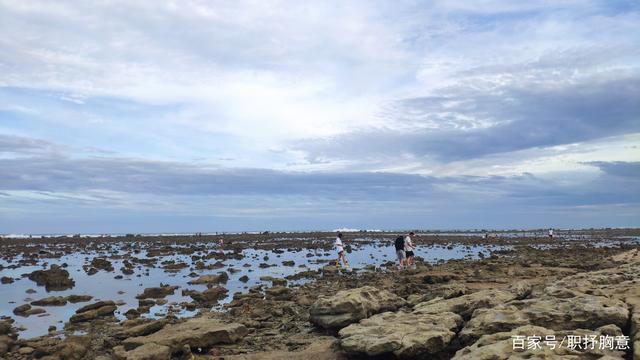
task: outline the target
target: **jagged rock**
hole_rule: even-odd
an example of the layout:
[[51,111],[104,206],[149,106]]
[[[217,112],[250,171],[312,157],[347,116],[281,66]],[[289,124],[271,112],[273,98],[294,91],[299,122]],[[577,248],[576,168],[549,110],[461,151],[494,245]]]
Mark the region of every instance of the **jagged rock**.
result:
[[339,291],[335,295],[328,297],[321,297],[313,303],[310,309],[310,321],[319,326],[326,328],[341,328],[377,313],[385,311],[393,311],[406,304],[405,300],[390,292],[385,290],[380,290],[370,286],[367,286],[359,288]]
[[407,301],[412,305],[416,305],[422,302],[425,302],[434,298],[439,297],[444,299],[448,299],[461,296],[467,294],[468,288],[464,284],[456,283],[451,283],[446,285],[445,285],[435,291],[431,291],[427,293],[418,293],[409,295]]
[[545,287],[544,292],[545,294],[553,297],[562,298],[569,298],[574,297],[580,295],[580,292],[568,289],[562,286],[554,285],[549,286]]
[[130,327],[123,330],[120,335],[121,337],[126,338],[140,336],[145,336],[151,334],[160,330],[166,325],[166,321],[162,320],[153,320],[151,321],[145,322],[141,324]]
[[[624,351],[602,350],[598,347],[584,349],[569,349],[566,344],[560,347],[561,340],[568,335],[580,336],[595,335],[598,339],[602,334],[591,330],[577,329],[559,332],[537,326],[527,325],[514,329],[509,332],[500,332],[482,337],[472,345],[458,350],[452,360],[485,360],[546,359],[624,359]],[[514,336],[526,337],[531,336],[538,336],[544,339],[548,336],[554,336],[557,341],[555,348],[542,343],[540,348],[528,349],[527,344],[521,350],[517,345],[514,350]]]
[[221,273],[214,275],[204,275],[199,277],[199,278],[189,281],[188,284],[194,285],[195,284],[216,284],[225,283],[228,281],[229,277],[227,273],[225,272],[221,272]]
[[498,310],[494,308],[481,308],[474,311],[471,319],[465,325],[459,334],[459,339],[462,344],[471,344],[483,335],[501,332],[507,332],[519,327],[530,324],[527,316],[514,306],[504,306]]
[[143,293],[136,296],[137,299],[145,299],[149,298],[160,299],[173,294],[178,287],[178,286],[162,285],[159,287],[153,287],[144,289]]
[[115,271],[111,262],[105,259],[96,257],[92,259],[91,263],[91,267],[92,267],[99,270],[104,270],[108,272],[110,272]]
[[171,349],[167,346],[149,343],[138,347],[127,352],[123,346],[116,346],[114,349],[114,355],[116,360],[171,360]]
[[89,301],[93,299],[93,296],[87,295],[70,295],[66,297],[66,300],[70,302],[70,303],[74,303],[85,302]]
[[61,359],[70,360],[79,360],[84,359],[90,345],[90,339],[87,337],[83,337],[71,336],[63,342],[57,346],[55,352]]
[[360,321],[356,324],[352,324],[339,331],[341,348],[348,353],[372,356],[388,355],[392,354],[398,358],[409,358],[437,353],[445,348],[456,335],[456,331],[461,325],[463,321],[459,315],[449,312],[438,314],[421,314],[397,312],[385,312]]
[[[59,338],[46,336],[42,336],[23,341],[19,341],[20,348],[30,348],[34,350],[30,354],[23,358],[28,359],[36,358],[44,360],[78,360],[85,359],[89,346],[90,339],[88,337],[68,336],[63,340]],[[15,357],[11,357],[13,360]]]
[[1,278],[0,279],[0,283],[5,284],[9,284],[14,282],[14,279],[10,277],[4,276]]
[[93,304],[87,305],[77,310],[75,314],[69,319],[69,322],[74,323],[84,322],[96,319],[101,317],[105,317],[112,316],[114,312],[117,308],[113,301],[100,301]]
[[633,348],[633,352],[634,360],[640,360],[640,308],[634,307],[634,312],[631,317],[631,341]]
[[516,297],[513,293],[499,290],[482,290],[477,292],[449,299],[438,298],[425,302],[417,304],[414,308],[414,312],[429,314],[437,314],[445,312],[451,312],[459,314],[465,319],[470,317],[474,310],[481,308],[491,308],[512,300]]
[[261,352],[247,354],[224,356],[224,360],[348,360],[345,354],[334,347],[335,339],[332,337],[320,337],[302,350],[294,351],[283,351],[285,350]]
[[442,297],[445,299],[449,299],[465,295],[469,291],[466,285],[458,283],[452,283],[446,285],[441,288]]
[[114,360],[114,358],[112,356],[108,355],[98,355],[92,360]]
[[324,265],[321,270],[322,274],[326,277],[336,276],[340,272],[340,268],[334,265]]
[[6,335],[0,335],[0,356],[2,356],[7,353],[13,344],[14,343],[14,339]]
[[514,301],[507,305],[498,306],[491,309],[479,309],[474,312],[472,317],[459,334],[461,342],[465,344],[471,343],[482,335],[509,331],[515,328],[529,324],[556,330],[585,329],[594,330],[609,324],[622,328],[626,326],[629,314],[626,304],[618,300],[588,295],[582,295],[571,298],[538,298],[520,301]]
[[31,302],[31,305],[38,306],[63,306],[67,304],[67,300],[65,297],[59,296],[52,296],[50,297],[49,297],[34,301]]
[[140,317],[141,315],[139,311],[135,309],[131,308],[132,309],[127,310],[124,314],[127,319],[135,319]]
[[215,286],[205,290],[201,292],[194,290],[184,290],[182,293],[183,296],[189,296],[195,301],[203,305],[211,305],[216,303],[227,296],[228,291],[226,288],[219,286]]
[[189,267],[189,265],[183,262],[178,262],[180,263],[169,263],[164,265],[164,267],[163,267],[166,272],[177,272],[181,270],[182,269]]
[[613,324],[621,328],[625,327],[629,318],[629,311],[627,305],[621,301],[604,297],[588,295],[583,295],[568,299],[548,298],[532,299],[514,302],[512,304],[520,308],[527,316],[532,324],[556,330],[560,330],[580,328],[592,330],[604,325]]
[[18,354],[23,355],[28,355],[32,354],[35,350],[35,349],[28,346],[26,346],[18,349]]
[[65,290],[74,287],[75,283],[69,276],[69,272],[56,265],[52,265],[49,270],[37,270],[29,274],[28,278],[41,286],[45,286],[47,291],[56,291]]
[[243,276],[239,278],[239,281],[244,282],[245,282],[245,283],[249,281],[249,277],[247,275],[243,275]]
[[292,294],[290,289],[286,287],[282,286],[274,286],[265,290],[265,294],[268,299],[283,300],[289,300],[292,298]]
[[0,320],[0,335],[6,335],[10,333],[12,329],[12,320]]
[[515,298],[519,300],[522,300],[527,298],[531,295],[532,291],[532,285],[528,282],[524,281],[520,281],[510,285],[509,290],[515,294]]
[[129,351],[143,345],[150,344],[168,346],[173,352],[180,351],[185,344],[193,348],[208,348],[216,344],[224,343],[225,344],[234,343],[244,337],[248,332],[245,326],[237,323],[225,324],[220,323],[213,319],[205,317],[200,317],[187,320],[183,322],[166,326],[160,330],[149,335],[128,338],[123,341],[124,348]]
[[44,309],[40,308],[34,308],[29,304],[24,304],[14,308],[13,313],[16,315],[27,317],[31,315],[35,315],[44,313],[46,312]]
[[273,278],[271,281],[273,286],[285,286],[287,285],[287,281],[286,279],[278,278]]
[[116,302],[109,300],[105,300],[107,301],[99,301],[92,304],[89,304],[82,307],[77,310],[76,309],[76,313],[80,313],[87,312],[91,310],[93,310],[106,306],[114,306]]

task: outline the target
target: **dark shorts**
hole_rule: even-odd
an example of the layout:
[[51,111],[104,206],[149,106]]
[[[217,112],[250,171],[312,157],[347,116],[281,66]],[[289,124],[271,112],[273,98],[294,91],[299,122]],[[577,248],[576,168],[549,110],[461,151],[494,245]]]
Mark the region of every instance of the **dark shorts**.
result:
[[414,252],[412,251],[405,251],[406,255],[406,257],[412,257],[414,256]]

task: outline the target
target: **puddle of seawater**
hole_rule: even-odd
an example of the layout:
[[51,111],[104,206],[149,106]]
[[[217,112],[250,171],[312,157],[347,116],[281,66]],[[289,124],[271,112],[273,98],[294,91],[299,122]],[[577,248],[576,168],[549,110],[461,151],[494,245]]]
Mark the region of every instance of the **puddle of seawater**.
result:
[[[0,315],[13,317],[16,321],[15,326],[27,328],[19,334],[23,339],[46,334],[50,324],[62,329],[65,323],[78,308],[98,300],[111,300],[125,304],[119,306],[115,316],[124,321],[123,313],[132,308],[137,308],[139,302],[135,297],[148,287],[156,287],[162,283],[180,287],[173,294],[166,297],[167,304],[154,306],[144,317],[160,317],[167,313],[168,308],[173,304],[174,314],[179,317],[194,316],[198,311],[186,311],[176,304],[182,302],[191,302],[191,298],[182,296],[182,290],[191,289],[201,291],[206,289],[206,285],[190,285],[186,283],[194,278],[188,276],[192,271],[198,275],[213,274],[226,270],[230,278],[223,286],[229,290],[228,296],[219,303],[230,302],[235,292],[246,292],[250,287],[261,284],[270,286],[269,282],[261,281],[259,277],[268,276],[280,278],[306,270],[317,270],[337,257],[333,250],[313,249],[290,249],[282,247],[283,253],[275,253],[271,250],[243,249],[244,259],[223,259],[224,268],[213,270],[198,270],[192,267],[191,255],[173,254],[157,257],[156,268],[136,264],[134,275],[122,275],[120,268],[124,259],[112,259],[111,257],[127,257],[126,249],[131,243],[111,243],[100,244],[98,251],[82,251],[57,258],[39,259],[36,266],[22,266],[16,269],[3,268],[1,276],[8,276],[18,279],[13,284],[0,284]],[[346,242],[352,246],[352,252],[345,254],[353,269],[363,268],[368,265],[379,266],[389,261],[396,261],[392,240],[371,242],[370,238],[361,238]],[[487,256],[493,251],[512,248],[510,246],[488,245],[417,245],[415,254],[430,263],[452,259],[477,259],[480,255]],[[35,270],[47,268],[50,264],[68,264],[67,270],[75,281],[75,287],[67,290],[46,292],[45,288],[22,276]],[[13,308],[28,302],[50,296],[90,295],[95,298],[89,302],[45,307],[46,316],[19,317],[12,313]],[[89,277],[82,267],[95,257],[109,258],[115,270],[111,272],[100,271]],[[203,255],[211,251],[218,251],[215,243],[161,245],[176,250],[192,247],[201,249],[195,253]],[[171,260],[188,263],[189,267],[170,273],[163,270],[161,262]],[[140,258],[146,258],[147,253],[145,249],[158,247],[140,241],[139,246],[143,251],[130,255]],[[19,262],[22,257],[18,256],[10,263],[5,259],[0,259],[0,264],[6,267]],[[57,248],[56,244],[38,247],[54,253]],[[282,261],[294,261],[295,266],[283,266]],[[202,261],[207,265],[219,261],[213,258]],[[275,265],[267,268],[259,268],[260,262]],[[301,284],[308,280],[289,281],[289,284]],[[244,274],[250,278],[246,283],[239,280]],[[27,294],[26,289],[35,289],[37,293]],[[231,267],[240,271],[233,273],[227,270]],[[115,279],[115,275],[121,275],[123,279]]]

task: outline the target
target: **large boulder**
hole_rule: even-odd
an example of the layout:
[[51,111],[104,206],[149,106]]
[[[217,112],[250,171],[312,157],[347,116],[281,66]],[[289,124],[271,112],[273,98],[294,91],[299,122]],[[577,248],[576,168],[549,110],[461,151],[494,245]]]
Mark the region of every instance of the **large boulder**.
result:
[[[561,343],[563,339],[570,335],[582,338],[595,336],[596,340],[605,334],[598,331],[579,329],[564,331],[556,331],[538,326],[526,325],[507,332],[501,332],[483,336],[472,345],[458,350],[452,360],[482,360],[549,359],[606,359],[611,360],[618,359],[623,360],[626,354],[622,351],[602,349],[596,344],[593,349],[589,346],[582,349],[571,349],[566,343]],[[534,336],[540,338],[539,347],[530,347],[527,339]],[[556,342],[554,347],[544,342],[551,335]],[[516,345],[515,338],[525,340],[523,346]]]
[[267,299],[282,300],[289,300],[292,298],[292,294],[291,289],[288,288],[284,286],[274,286],[265,290],[265,295]]
[[31,302],[31,305],[38,306],[63,306],[67,304],[67,299],[66,297],[58,296],[52,296],[50,297],[49,297],[34,301]]
[[365,286],[360,288],[340,291],[334,295],[329,297],[321,297],[313,303],[310,309],[310,321],[315,324],[324,328],[332,328],[339,329],[377,313],[396,310],[400,307],[405,305],[406,301],[398,296],[386,290],[379,290],[370,286]]
[[13,344],[15,340],[11,337],[6,335],[0,335],[0,356],[2,356],[6,354],[9,350]]
[[100,269],[105,271],[110,272],[114,271],[113,265],[110,261],[103,258],[100,258],[96,257],[92,259],[91,263],[91,267],[95,268],[96,269]]
[[193,300],[201,305],[207,305],[205,306],[215,305],[219,300],[223,299],[227,296],[228,292],[226,288],[219,286],[213,286],[201,292],[194,290],[183,290],[182,295],[185,296],[190,296]]
[[224,356],[224,360],[347,360],[346,355],[334,347],[335,339],[332,337],[316,337],[316,340],[301,350],[290,351],[282,350],[259,352],[247,354],[232,355]]
[[173,294],[178,287],[179,286],[162,285],[162,283],[160,287],[155,287],[145,288],[142,294],[136,296],[137,299],[145,299],[149,298],[160,299]]
[[150,343],[149,344],[145,344],[129,351],[125,350],[124,346],[116,346],[114,349],[114,357],[118,360],[171,360],[171,349],[167,346]]
[[11,333],[13,329],[12,327],[13,319],[8,318],[6,319],[0,319],[0,335],[6,335]]
[[13,309],[13,313],[20,316],[27,317],[32,315],[36,315],[41,314],[46,312],[44,309],[40,308],[34,308],[29,304],[23,304]]
[[47,291],[60,291],[75,287],[75,282],[69,276],[69,272],[57,265],[52,265],[49,270],[38,270],[34,271],[28,275],[28,278],[41,286],[45,286]]
[[181,351],[185,345],[195,348],[207,349],[214,345],[222,343],[225,344],[234,343],[243,338],[249,332],[244,325],[235,323],[228,324],[224,324],[207,317],[200,317],[196,318],[192,318],[180,323],[165,326],[160,330],[149,335],[128,338],[123,341],[124,349],[129,351],[144,345],[153,344],[157,345],[168,346],[172,352]]
[[421,293],[421,292],[412,294],[408,296],[407,301],[412,305],[416,305],[419,303],[425,302],[438,297],[445,299],[448,299],[461,296],[467,294],[469,291],[467,287],[463,284],[458,283],[454,282],[442,286],[436,289],[431,289],[427,292]]
[[226,272],[222,272],[218,274],[216,274],[202,275],[196,279],[189,281],[188,284],[216,284],[225,283],[228,281],[229,277],[227,273]]
[[449,299],[438,298],[425,302],[417,304],[414,308],[414,312],[426,314],[437,314],[445,312],[452,312],[460,315],[465,319],[469,318],[476,309],[483,308],[491,308],[506,303],[516,298],[516,295],[510,292],[498,290],[482,290],[477,292]]
[[631,338],[632,346],[634,351],[634,355],[633,360],[640,360],[640,308],[636,309],[634,307],[635,312],[632,314],[631,321]]
[[66,297],[66,299],[67,301],[73,303],[86,302],[92,300],[93,296],[87,295],[70,295]]
[[459,315],[449,312],[438,314],[421,314],[398,312],[385,312],[362,320],[356,324],[352,324],[339,331],[341,348],[347,353],[371,356],[389,355],[393,354],[396,358],[409,358],[434,354],[444,349],[456,335],[456,331],[461,325],[463,321]]
[[114,312],[117,308],[113,301],[100,301],[95,303],[87,305],[77,310],[75,314],[68,321],[72,323],[77,323],[84,322],[106,317],[113,317]]
[[550,298],[530,299],[511,303],[522,310],[529,319],[531,324],[557,330],[566,330],[580,328],[593,330],[601,326],[609,324],[613,324],[621,328],[626,328],[629,317],[629,311],[627,305],[623,302],[619,300],[598,296],[586,295],[582,295],[566,299]]
[[499,332],[506,332],[521,326],[530,324],[556,330],[585,329],[594,330],[602,326],[611,324],[624,329],[629,317],[629,312],[625,303],[618,300],[588,295],[581,295],[570,298],[560,298],[550,297],[538,298],[520,301],[513,301],[507,305],[503,305],[488,309],[477,309],[470,320],[466,323],[459,336],[462,343],[469,344],[483,335]]
[[459,334],[459,341],[463,344],[470,344],[474,342],[483,335],[487,334],[491,334],[499,332],[507,332],[519,327],[529,324],[529,318],[516,307],[507,305],[496,308],[482,308],[475,310],[472,317],[465,325]]
[[12,353],[9,359],[43,359],[52,360],[56,359],[63,360],[80,360],[94,357],[86,357],[88,351],[90,347],[90,338],[86,336],[68,336],[63,339],[55,337],[42,336],[24,340],[19,340],[18,343],[20,347],[17,352]]

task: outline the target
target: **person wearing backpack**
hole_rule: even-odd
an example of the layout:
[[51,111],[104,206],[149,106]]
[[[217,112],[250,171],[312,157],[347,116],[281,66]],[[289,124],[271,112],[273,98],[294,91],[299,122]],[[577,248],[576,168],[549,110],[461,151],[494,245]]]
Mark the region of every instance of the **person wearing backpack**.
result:
[[399,268],[404,268],[406,265],[405,244],[405,240],[403,236],[400,236],[395,239],[395,247],[396,253],[399,263]]

